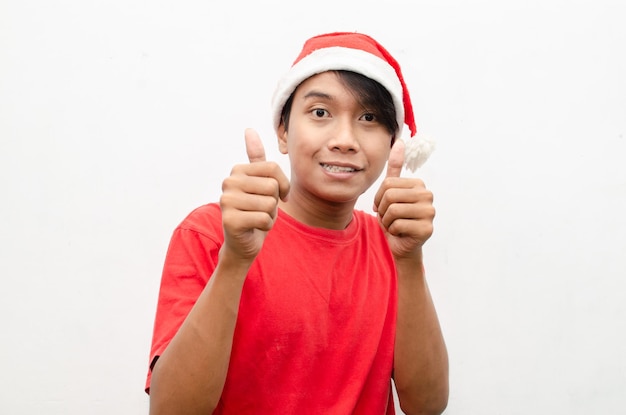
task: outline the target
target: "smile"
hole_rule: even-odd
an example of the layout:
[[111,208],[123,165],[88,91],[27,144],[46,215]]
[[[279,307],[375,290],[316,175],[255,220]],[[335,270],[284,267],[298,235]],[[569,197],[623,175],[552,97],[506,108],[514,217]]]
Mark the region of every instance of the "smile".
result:
[[332,173],[350,173],[358,171],[356,168],[344,166],[331,165],[322,163],[321,166],[326,170]]

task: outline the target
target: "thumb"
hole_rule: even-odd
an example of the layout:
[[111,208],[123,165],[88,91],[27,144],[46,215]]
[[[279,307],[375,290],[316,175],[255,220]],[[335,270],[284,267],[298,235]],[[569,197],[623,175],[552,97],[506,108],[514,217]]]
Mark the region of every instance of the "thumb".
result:
[[248,128],[245,131],[245,140],[246,150],[248,158],[251,163],[258,162],[266,161],[265,152],[264,147],[260,138],[257,132],[254,129]]
[[401,139],[397,139],[391,149],[388,160],[387,170],[386,177],[400,177],[401,172],[404,162],[405,144]]

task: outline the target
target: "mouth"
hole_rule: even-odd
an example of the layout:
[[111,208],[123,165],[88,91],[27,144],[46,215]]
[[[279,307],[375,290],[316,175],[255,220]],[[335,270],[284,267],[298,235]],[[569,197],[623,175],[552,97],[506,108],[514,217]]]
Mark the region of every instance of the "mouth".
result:
[[356,172],[361,170],[354,167],[348,166],[341,166],[322,163],[320,165],[327,171],[333,173],[351,173]]

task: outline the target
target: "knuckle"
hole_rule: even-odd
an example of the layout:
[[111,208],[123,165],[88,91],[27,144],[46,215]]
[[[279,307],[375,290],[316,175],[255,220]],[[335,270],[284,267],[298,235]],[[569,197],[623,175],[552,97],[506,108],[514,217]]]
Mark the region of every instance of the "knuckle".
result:
[[269,230],[273,226],[274,220],[269,214],[267,215],[265,215],[263,225],[263,230]]
[[222,185],[221,187],[222,191],[224,191],[230,187],[232,180],[230,175],[229,177],[227,177],[222,181]]
[[277,200],[273,197],[264,197],[260,199],[258,205],[260,211],[270,214],[272,214],[275,209],[276,209],[277,205]]
[[436,214],[436,210],[432,204],[428,204],[428,205],[423,206],[421,210],[421,216],[432,220],[435,216]]
[[219,199],[219,202],[220,206],[222,209],[223,210],[229,206],[231,205],[232,199],[231,195],[229,193],[225,192],[226,193],[222,193]]
[[426,189],[424,189],[422,193],[425,200],[427,200],[432,203],[434,199],[434,196],[432,192]]
[[423,225],[421,234],[427,238],[431,236],[432,235],[434,231],[434,227],[432,223],[433,222],[428,222],[428,223]]
[[247,165],[241,164],[237,164],[233,166],[230,173],[231,175],[235,175],[240,174],[245,167]]
[[278,193],[278,184],[276,180],[271,178],[267,178],[264,180],[258,185],[257,190],[258,193],[264,195],[274,195]]
[[397,183],[397,182],[399,178],[395,177],[387,177],[383,180],[382,184],[385,189],[388,189],[394,187],[394,184]]
[[272,173],[277,173],[281,171],[281,169],[278,163],[274,162],[267,162],[269,168]]
[[386,214],[390,215],[392,217],[398,217],[401,213],[401,206],[397,204],[393,203],[392,203],[387,207],[386,212]]

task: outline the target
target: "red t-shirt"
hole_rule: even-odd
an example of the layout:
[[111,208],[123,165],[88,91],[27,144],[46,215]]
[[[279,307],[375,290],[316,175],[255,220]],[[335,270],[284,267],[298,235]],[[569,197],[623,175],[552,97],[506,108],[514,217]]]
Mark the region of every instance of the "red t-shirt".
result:
[[[215,414],[384,414],[394,414],[391,386],[397,305],[397,285],[395,265],[385,237],[375,217],[356,210],[352,222],[344,231],[307,227],[279,209],[278,218],[250,270],[243,288],[228,374],[223,392]],[[223,237],[221,215],[218,204],[208,204],[193,211],[174,232],[166,258],[158,302],[150,361],[159,356],[167,346],[205,286],[215,267]],[[151,376],[149,371],[145,389],[149,391]]]

